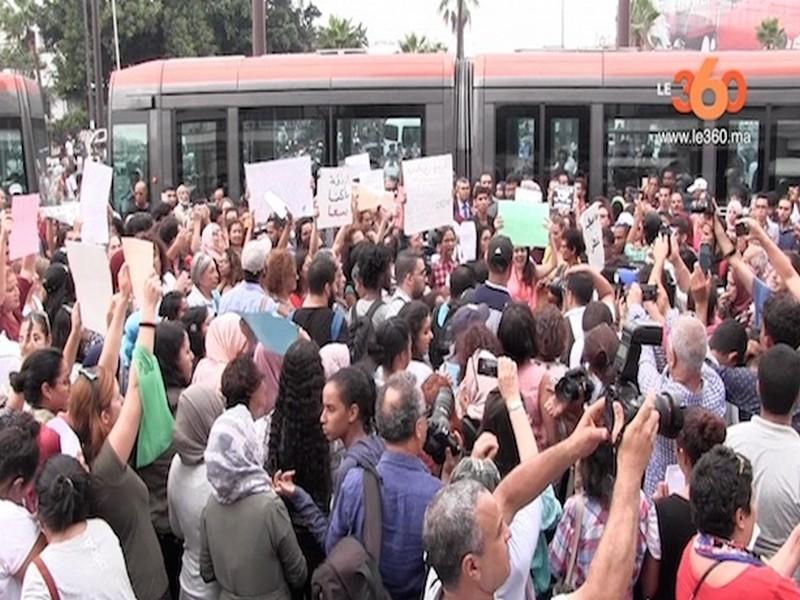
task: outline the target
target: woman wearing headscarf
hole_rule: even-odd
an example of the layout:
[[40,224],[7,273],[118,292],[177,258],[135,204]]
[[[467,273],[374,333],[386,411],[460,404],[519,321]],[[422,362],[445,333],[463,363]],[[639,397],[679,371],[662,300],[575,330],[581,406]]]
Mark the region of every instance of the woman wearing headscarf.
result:
[[192,287],[190,292],[187,297],[187,302],[190,307],[201,306],[205,306],[216,315],[218,311],[221,296],[217,287],[219,283],[219,275],[216,263],[211,255],[199,253],[194,256],[191,266],[191,275]]
[[232,361],[225,369],[222,376],[222,392],[228,408],[213,424],[204,456],[208,478],[212,491],[203,512],[200,530],[201,542],[200,572],[204,582],[218,581],[222,589],[222,598],[262,598],[272,600],[291,600],[291,589],[304,585],[308,571],[284,504],[271,488],[269,478],[263,467],[264,457],[263,446],[257,435],[255,420],[267,414],[268,402],[261,374],[251,358],[242,356]]
[[217,583],[205,583],[200,576],[200,528],[203,509],[211,493],[211,487],[208,481],[204,454],[211,428],[215,420],[223,413],[225,408],[223,399],[213,387],[201,384],[189,386],[180,396],[173,430],[175,454],[170,467],[167,489],[170,524],[175,535],[183,540],[183,552],[180,576],[180,600],[217,600],[220,590]]
[[221,260],[227,244],[221,227],[216,223],[209,223],[203,230],[201,237],[201,252],[208,255],[217,261]]
[[207,332],[205,342],[205,357],[198,363],[191,383],[205,383],[217,388],[220,384],[222,372],[229,363],[248,349],[249,342],[242,330],[240,317],[233,313],[228,313],[212,320]]

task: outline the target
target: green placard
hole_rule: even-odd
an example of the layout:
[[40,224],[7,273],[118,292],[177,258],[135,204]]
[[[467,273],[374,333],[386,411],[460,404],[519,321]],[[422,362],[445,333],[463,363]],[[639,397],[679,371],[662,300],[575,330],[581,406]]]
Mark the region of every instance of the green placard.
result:
[[502,234],[508,236],[515,246],[534,247],[548,247],[549,233],[546,222],[549,217],[550,208],[548,204],[536,204],[527,202],[501,201],[498,204],[498,214],[503,220]]

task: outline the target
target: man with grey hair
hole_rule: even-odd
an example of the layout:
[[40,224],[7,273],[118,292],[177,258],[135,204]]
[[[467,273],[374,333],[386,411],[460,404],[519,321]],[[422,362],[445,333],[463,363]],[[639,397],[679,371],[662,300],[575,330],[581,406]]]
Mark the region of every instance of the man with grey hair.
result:
[[[431,475],[420,457],[427,433],[427,420],[424,400],[413,375],[406,372],[400,372],[389,377],[379,395],[376,413],[377,430],[385,442],[385,450],[376,467],[380,480],[382,523],[381,549],[379,567],[384,586],[394,599],[417,599],[422,591],[425,572],[422,549],[422,529],[425,510],[432,497],[442,486],[441,481]],[[358,467],[350,470],[342,483],[330,522],[325,543],[327,553],[345,536],[354,535],[363,541],[364,520],[363,469]]]
[[[724,383],[706,359],[708,348],[706,328],[701,321],[692,315],[685,314],[680,316],[672,309],[666,316],[664,345],[666,353],[666,365],[663,372],[659,372],[652,347],[643,347],[639,358],[638,383],[640,394],[652,392],[668,394],[684,408],[699,406],[723,418],[727,409]],[[666,467],[677,462],[675,441],[659,435],[656,442],[655,450],[646,471],[644,490],[649,498],[655,492],[657,484],[665,479]],[[629,288],[627,299],[629,321],[635,323],[647,320],[641,289],[636,283]]]
[[[423,537],[428,562],[439,577],[439,587],[425,600],[491,600],[510,574],[508,512],[520,503],[535,498],[574,461],[593,452],[599,443],[608,439],[606,428],[597,426],[605,404],[599,401],[589,408],[571,436],[566,440],[523,462],[504,479],[493,493],[477,481],[463,480],[448,486],[436,494],[425,514]],[[640,481],[655,438],[659,420],[651,395],[625,430],[617,456],[617,475],[605,533],[600,542],[586,582],[575,592],[558,600],[617,600],[624,596],[633,573],[638,535],[638,512],[640,508]],[[615,420],[622,421],[621,406],[615,405]]]

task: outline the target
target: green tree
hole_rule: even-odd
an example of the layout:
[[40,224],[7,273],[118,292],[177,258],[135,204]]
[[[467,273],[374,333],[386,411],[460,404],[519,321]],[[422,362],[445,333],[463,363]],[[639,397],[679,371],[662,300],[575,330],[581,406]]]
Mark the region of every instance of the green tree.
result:
[[661,15],[651,0],[632,0],[630,8],[630,42],[632,46],[644,49],[649,49],[653,47],[653,41],[650,37],[650,32],[656,20]]
[[778,18],[765,18],[756,28],[756,36],[763,49],[769,50],[776,49],[785,49],[787,45],[787,35],[785,29],[780,26]]
[[[321,14],[318,8],[311,2],[302,2],[296,3],[291,0],[268,0],[266,9],[267,19],[266,44],[268,53],[288,53],[309,52],[315,50],[316,34],[315,21]],[[249,29],[249,8],[248,6],[247,26]],[[248,47],[245,54],[250,52],[248,35]]]
[[447,47],[439,42],[433,42],[423,35],[418,37],[415,33],[408,33],[399,42],[399,46],[402,53],[428,53],[447,52]]
[[32,78],[41,84],[41,63],[39,57],[36,39],[36,18],[38,11],[36,0],[6,0],[0,13],[0,31],[5,39],[4,45],[0,47],[0,65],[16,70]]
[[350,19],[341,18],[331,15],[326,25],[318,29],[317,34],[317,47],[321,49],[336,49],[363,48],[367,46],[368,42],[366,29],[360,22],[354,25]]
[[456,35],[457,43],[457,58],[461,60],[464,56],[464,32],[465,28],[471,21],[471,9],[479,7],[479,0],[440,0],[438,11],[445,23],[451,27],[452,32]]

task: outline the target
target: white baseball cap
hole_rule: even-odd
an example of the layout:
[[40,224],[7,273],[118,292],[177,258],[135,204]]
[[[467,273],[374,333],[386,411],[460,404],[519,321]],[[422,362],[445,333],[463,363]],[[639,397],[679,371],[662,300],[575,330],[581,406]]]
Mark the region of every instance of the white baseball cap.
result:
[[694,180],[693,184],[688,187],[687,190],[688,193],[693,193],[696,191],[708,191],[708,183],[703,177],[699,177]]

